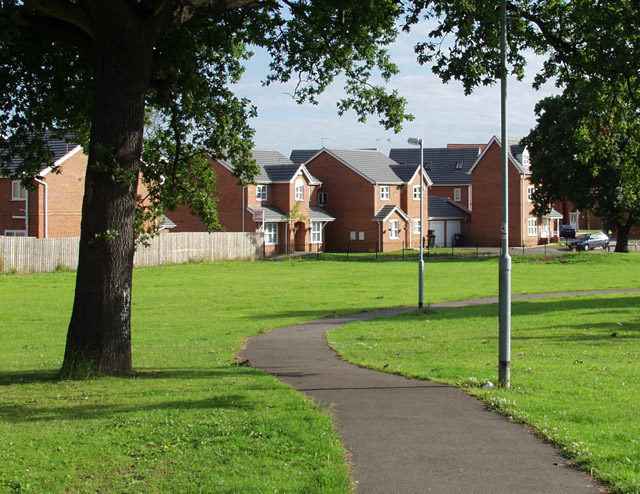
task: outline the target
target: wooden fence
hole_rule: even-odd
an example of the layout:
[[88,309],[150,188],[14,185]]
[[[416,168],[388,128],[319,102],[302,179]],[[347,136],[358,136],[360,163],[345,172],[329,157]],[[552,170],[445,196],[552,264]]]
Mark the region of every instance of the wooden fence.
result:
[[[263,254],[263,235],[256,233],[219,232],[207,233],[185,232],[162,234],[152,239],[149,247],[138,246],[134,259],[134,267],[136,267],[196,261],[251,260],[261,258]],[[0,237],[0,272],[20,271],[24,273],[49,272],[59,268],[77,269],[79,238],[64,238],[38,239],[31,237]]]

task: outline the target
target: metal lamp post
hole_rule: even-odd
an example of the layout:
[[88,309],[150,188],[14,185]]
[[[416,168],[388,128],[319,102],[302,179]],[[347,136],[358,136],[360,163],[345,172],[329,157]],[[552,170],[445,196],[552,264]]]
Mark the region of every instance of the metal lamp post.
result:
[[499,262],[499,385],[509,389],[511,380],[510,369],[511,321],[511,259],[508,252],[509,243],[508,238],[508,147],[506,103],[507,95],[506,39],[507,35],[506,10],[506,0],[501,0],[501,110],[502,170],[502,219],[501,242],[501,254]]
[[423,142],[422,138],[409,138],[407,142],[412,145],[420,145],[420,195],[419,193],[420,201],[420,235],[419,258],[419,304],[418,302],[419,309],[423,309],[424,273],[423,246],[424,235],[423,237],[423,193],[424,189],[423,184]]

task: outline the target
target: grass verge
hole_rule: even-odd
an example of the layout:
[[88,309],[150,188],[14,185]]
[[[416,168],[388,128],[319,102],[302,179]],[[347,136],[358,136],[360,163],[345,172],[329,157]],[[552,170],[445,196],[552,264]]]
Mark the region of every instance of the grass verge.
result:
[[614,493],[640,493],[640,426],[638,422],[640,385],[640,320],[638,313],[640,294],[573,297],[514,302],[512,310],[512,390],[484,387],[488,381],[495,383],[498,351],[498,309],[496,305],[440,310],[424,314],[416,313],[364,323],[354,323],[329,333],[330,344],[347,360],[383,371],[448,383],[464,388],[485,401],[489,407],[534,428],[537,434],[554,444],[577,465],[610,484]]
[[[294,390],[253,369],[234,365],[234,356],[246,337],[271,329],[336,313],[357,312],[385,307],[415,305],[417,298],[417,267],[415,263],[286,262],[197,264],[140,269],[134,272],[133,315],[133,355],[137,376],[129,379],[102,378],[85,381],[60,381],[55,377],[62,360],[68,319],[72,307],[75,273],[63,272],[41,275],[0,276],[0,404],[0,438],[0,492],[77,492],[150,493],[161,492],[246,493],[350,493],[344,452],[329,417]],[[514,262],[513,292],[543,292],[562,289],[622,288],[639,286],[640,256],[587,255]],[[496,295],[497,291],[497,259],[459,261],[434,261],[426,264],[426,302]]]

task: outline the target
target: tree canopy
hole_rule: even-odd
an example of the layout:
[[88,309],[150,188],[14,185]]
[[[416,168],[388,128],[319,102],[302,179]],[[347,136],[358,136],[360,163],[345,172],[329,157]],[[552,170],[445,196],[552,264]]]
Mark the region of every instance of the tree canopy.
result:
[[640,223],[640,125],[634,108],[624,99],[613,104],[618,95],[609,93],[606,87],[592,80],[575,83],[561,95],[544,99],[535,107],[539,123],[524,140],[531,154],[531,181],[536,187],[534,198],[536,212],[540,215],[545,214],[554,202],[566,199],[570,201],[579,209],[593,212],[604,219],[606,227],[617,231],[616,252],[628,252],[628,235],[631,227]]

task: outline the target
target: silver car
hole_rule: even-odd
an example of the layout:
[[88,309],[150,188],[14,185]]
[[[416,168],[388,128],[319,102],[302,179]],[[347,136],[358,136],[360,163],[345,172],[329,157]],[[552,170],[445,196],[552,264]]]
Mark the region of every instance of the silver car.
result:
[[605,233],[600,232],[596,233],[585,233],[577,235],[575,239],[571,241],[569,245],[572,250],[582,250],[587,251],[599,247],[606,249],[609,245],[609,237]]

